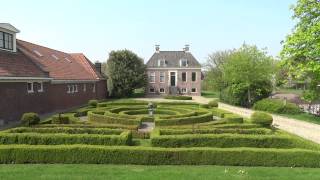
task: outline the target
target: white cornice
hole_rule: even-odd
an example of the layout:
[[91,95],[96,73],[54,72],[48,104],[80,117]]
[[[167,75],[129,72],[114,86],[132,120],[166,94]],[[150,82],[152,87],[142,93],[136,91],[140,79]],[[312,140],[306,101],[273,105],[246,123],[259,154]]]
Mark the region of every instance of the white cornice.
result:
[[191,68],[185,67],[186,68],[181,68],[177,67],[179,68],[169,67],[155,67],[157,68],[153,67],[149,67],[151,68],[147,68],[147,70],[201,70],[201,68]]
[[52,79],[53,78],[37,77],[1,77],[0,75],[0,82],[26,82],[35,81],[37,82],[42,81],[40,82],[51,81]]
[[97,82],[102,80],[104,79],[98,79],[96,80],[53,80],[51,81],[53,85],[54,84],[61,84],[76,83],[90,83]]

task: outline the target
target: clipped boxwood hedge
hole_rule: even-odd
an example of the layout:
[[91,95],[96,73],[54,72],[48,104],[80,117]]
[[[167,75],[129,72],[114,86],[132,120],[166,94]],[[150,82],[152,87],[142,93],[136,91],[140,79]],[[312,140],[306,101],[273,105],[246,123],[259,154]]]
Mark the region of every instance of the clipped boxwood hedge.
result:
[[182,117],[166,119],[160,119],[156,118],[155,121],[156,126],[162,126],[177,125],[190,124],[201,123],[211,121],[213,120],[213,117],[211,112],[207,112],[207,113],[201,115],[186,117]]
[[93,123],[89,124],[44,124],[36,126],[36,127],[49,128],[65,127],[80,128],[103,128],[118,129],[122,129],[137,130],[139,126],[140,125],[132,125],[114,124],[96,124]]
[[218,107],[218,100],[216,99],[217,100],[213,100],[209,101],[208,105],[213,108],[214,107]]
[[175,135],[160,135],[160,131],[155,130],[152,134],[151,138],[151,142],[152,146],[159,147],[216,147],[220,148],[241,147],[271,148],[291,148],[304,147],[297,143],[298,139],[283,135],[260,135],[238,134],[197,134]]
[[212,110],[213,116],[217,116],[218,117],[223,118],[225,114],[233,114],[230,112],[222,109],[214,108]]
[[192,97],[190,96],[178,96],[168,95],[163,97],[165,98],[163,99],[167,99],[182,100],[192,100]]
[[81,145],[60,145],[52,146],[44,145],[40,146],[26,145],[6,145],[0,147],[0,163],[10,164],[14,163],[18,164],[23,163],[52,163],[77,164],[81,163],[86,164],[127,164],[150,165],[213,165],[236,166],[248,166],[305,167],[320,167],[320,151],[296,149],[268,149],[246,148],[166,148],[144,147],[116,146],[103,146]]
[[45,128],[38,127],[36,128],[18,127],[19,128],[14,128],[6,130],[5,132],[10,133],[54,133],[76,134],[94,134],[113,135],[120,135],[124,130],[119,129],[99,128],[79,128],[65,127]]
[[244,129],[224,129],[212,128],[210,129],[160,129],[160,135],[174,135],[193,134],[221,134],[225,133],[238,134],[272,134],[273,132],[272,130],[264,128],[260,128]]
[[243,123],[243,117],[240,116],[235,114],[225,114],[224,117],[224,121],[225,119],[227,123]]
[[0,144],[21,144],[42,145],[47,145],[70,144],[80,144],[103,145],[132,145],[132,136],[130,131],[125,131],[118,135],[111,135],[89,134],[58,134],[60,133],[54,134],[28,133],[0,133]]
[[22,125],[28,126],[33,125],[35,125],[39,123],[40,121],[39,115],[36,113],[31,112],[27,113],[24,113],[21,118],[21,121]]
[[273,117],[269,114],[262,112],[255,112],[251,115],[251,119],[250,119],[252,123],[259,124],[263,126],[269,127],[271,126],[273,121]]
[[110,115],[111,114],[105,115],[97,114],[93,112],[88,112],[88,120],[91,122],[95,123],[110,124],[116,124],[133,125],[138,125],[142,122],[141,121],[140,119],[131,119],[124,117],[115,116],[114,114]]
[[52,116],[51,121],[51,123],[56,124],[68,124],[70,123],[70,119],[69,116],[62,114],[58,115],[60,114]]
[[255,103],[253,107],[254,110],[264,111],[272,113],[283,114],[296,114],[301,113],[301,109],[296,105],[294,103],[286,102],[285,104],[283,100],[276,99],[272,99],[266,98]]

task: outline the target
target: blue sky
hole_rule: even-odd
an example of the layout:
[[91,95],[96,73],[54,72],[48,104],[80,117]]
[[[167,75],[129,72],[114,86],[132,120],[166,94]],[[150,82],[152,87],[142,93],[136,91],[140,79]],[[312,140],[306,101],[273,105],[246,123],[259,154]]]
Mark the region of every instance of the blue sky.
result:
[[294,22],[291,18],[292,12],[288,7],[296,2],[295,0],[56,0],[52,1],[40,0],[31,0],[25,1],[17,0],[1,1],[0,22],[8,22],[20,29],[21,33],[19,33],[17,38],[67,52],[83,52],[93,61],[106,61],[110,50],[127,49],[132,50],[146,61],[154,53],[154,44],[160,44],[160,50],[181,50],[185,44],[190,44],[190,50],[200,62],[205,62],[209,53],[219,50],[237,48],[244,42],[262,47],[267,47],[271,55],[276,56],[281,49],[280,41],[284,39],[294,26]]

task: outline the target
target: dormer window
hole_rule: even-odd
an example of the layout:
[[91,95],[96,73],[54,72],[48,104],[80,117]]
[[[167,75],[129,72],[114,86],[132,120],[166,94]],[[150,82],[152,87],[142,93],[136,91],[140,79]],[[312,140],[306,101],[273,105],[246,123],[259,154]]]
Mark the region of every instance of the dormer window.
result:
[[158,66],[161,67],[166,67],[166,63],[167,64],[165,59],[159,59],[158,62]]
[[0,31],[0,48],[2,49],[11,50],[12,52],[13,48],[13,35],[5,32]]
[[40,57],[44,57],[43,56],[39,51],[35,50],[32,51],[38,56]]
[[187,59],[181,59],[180,62],[180,67],[188,67],[188,63]]

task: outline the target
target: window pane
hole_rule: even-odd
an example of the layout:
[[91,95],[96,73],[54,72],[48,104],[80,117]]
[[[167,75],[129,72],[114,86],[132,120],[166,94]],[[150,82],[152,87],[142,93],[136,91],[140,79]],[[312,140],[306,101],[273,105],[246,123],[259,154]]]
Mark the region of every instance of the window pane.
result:
[[0,40],[3,40],[3,32],[0,32]]
[[192,81],[196,81],[196,72],[192,72]]
[[9,48],[9,42],[8,41],[4,41],[4,48],[7,49]]
[[186,80],[186,72],[182,72],[182,81],[185,82]]
[[4,48],[4,41],[2,40],[0,40],[0,48]]
[[9,41],[9,34],[5,33],[4,36],[5,34],[4,39],[5,37],[5,41]]
[[13,49],[12,44],[12,42],[9,42],[9,49]]

